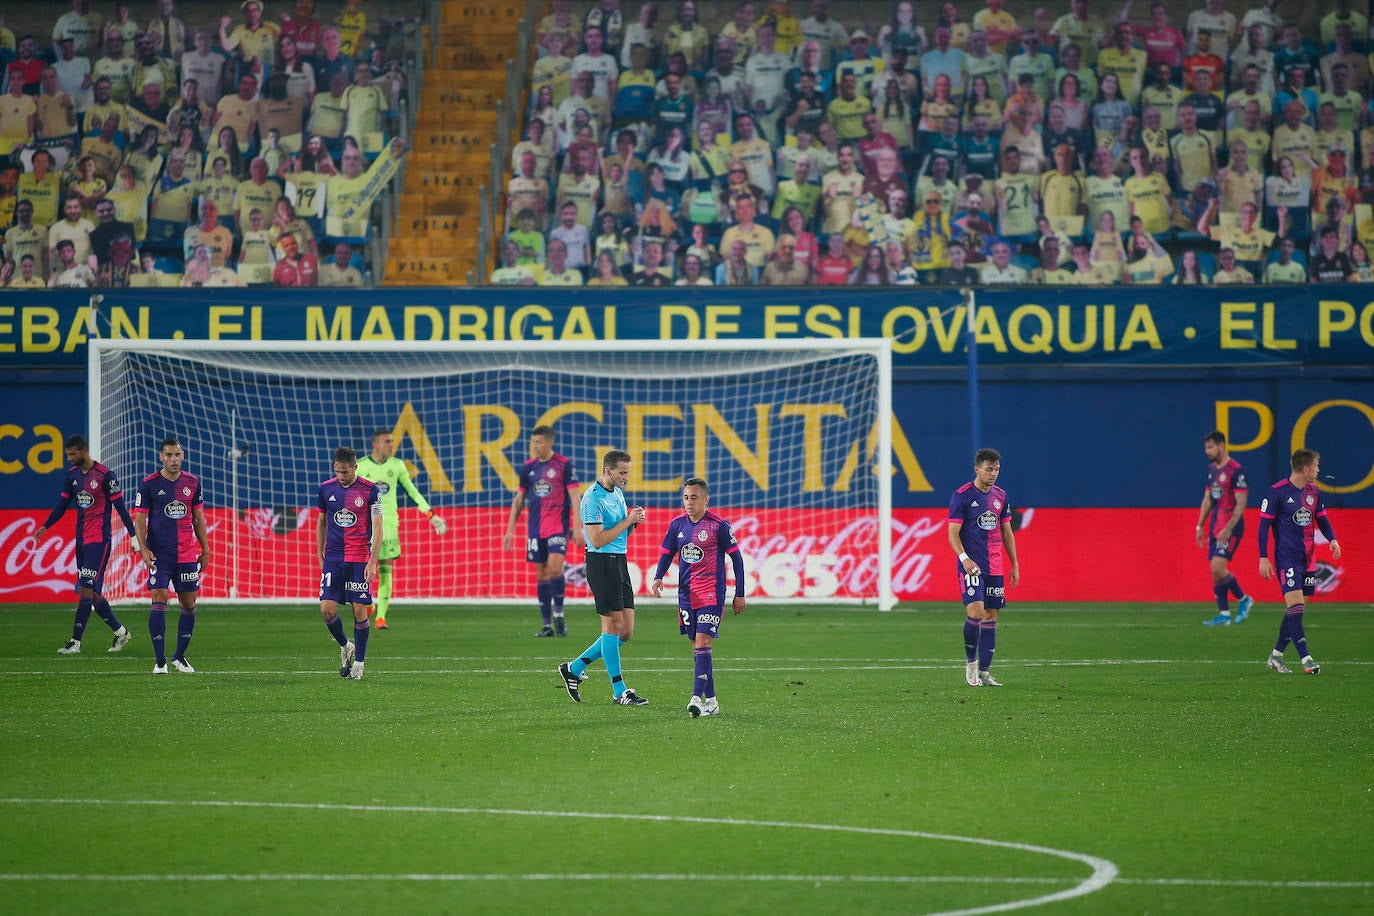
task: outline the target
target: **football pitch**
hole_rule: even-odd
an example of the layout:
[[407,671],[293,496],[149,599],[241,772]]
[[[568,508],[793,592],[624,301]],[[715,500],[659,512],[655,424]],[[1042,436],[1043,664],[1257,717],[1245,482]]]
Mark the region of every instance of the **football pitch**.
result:
[[1240,626],[1203,628],[1214,607],[1012,605],[1001,618],[995,670],[1003,689],[964,685],[960,609],[947,605],[903,606],[891,614],[856,608],[757,606],[726,622],[715,651],[720,717],[689,719],[692,655],[668,604],[642,605],[633,642],[623,649],[626,680],[650,706],[614,707],[602,664],[592,665],[580,705],[569,701],[554,668],[586,647],[599,628],[589,607],[570,607],[568,639],[531,639],[539,620],[532,607],[392,608],[390,630],[372,635],[362,682],[340,680],[337,649],[312,606],[260,610],[204,605],[189,656],[198,673],[153,677],[144,607],[117,609],[136,637],[122,654],[108,655],[109,630],[93,615],[80,656],[57,656],[72,624],[69,607],[0,605],[0,741],[8,784],[0,792],[0,913],[561,913],[936,914],[993,912],[1243,914],[1374,912],[1374,688],[1374,607],[1313,604],[1305,621],[1320,676],[1279,675],[1264,668],[1282,611],[1270,600]]

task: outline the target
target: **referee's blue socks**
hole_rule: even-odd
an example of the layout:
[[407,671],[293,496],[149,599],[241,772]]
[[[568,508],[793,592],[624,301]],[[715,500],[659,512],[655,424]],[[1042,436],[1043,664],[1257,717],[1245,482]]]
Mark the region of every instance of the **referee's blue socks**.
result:
[[601,657],[603,653],[602,645],[602,637],[599,636],[582,654],[569,665],[573,674],[580,677],[587,667]]
[[601,652],[613,690],[613,694],[617,699],[625,692],[626,688],[622,678],[620,655],[621,640],[618,634],[603,633],[600,640],[601,644]]

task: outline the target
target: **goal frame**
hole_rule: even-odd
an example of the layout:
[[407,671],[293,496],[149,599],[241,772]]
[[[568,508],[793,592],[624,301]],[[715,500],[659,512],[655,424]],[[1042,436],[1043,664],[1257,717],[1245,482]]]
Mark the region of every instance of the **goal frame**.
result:
[[[224,353],[244,352],[267,353],[307,352],[315,348],[336,353],[399,354],[440,350],[460,353],[465,351],[550,353],[565,352],[571,348],[595,352],[676,352],[687,346],[725,353],[767,350],[778,352],[860,352],[874,356],[878,374],[876,443],[873,470],[877,477],[878,567],[878,593],[876,598],[750,598],[763,603],[802,603],[819,600],[841,603],[866,603],[874,600],[879,611],[892,611],[896,601],[892,588],[892,342],[886,338],[745,338],[677,340],[636,340],[630,339],[587,341],[563,340],[507,341],[450,340],[428,341],[314,341],[103,338],[93,336],[88,339],[87,368],[88,439],[93,453],[102,454],[103,436],[101,406],[103,392],[100,367],[103,354],[116,351],[170,352],[212,350]],[[473,599],[406,599],[418,603],[448,604],[475,603]],[[230,602],[248,603],[248,599],[229,598]],[[230,562],[236,565],[238,549]]]

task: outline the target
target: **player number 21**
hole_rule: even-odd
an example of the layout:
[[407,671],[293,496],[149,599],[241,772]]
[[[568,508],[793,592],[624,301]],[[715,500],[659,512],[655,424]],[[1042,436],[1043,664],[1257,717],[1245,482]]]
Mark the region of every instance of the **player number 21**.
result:
[[321,588],[326,588],[332,586],[332,572],[324,572],[321,576]]

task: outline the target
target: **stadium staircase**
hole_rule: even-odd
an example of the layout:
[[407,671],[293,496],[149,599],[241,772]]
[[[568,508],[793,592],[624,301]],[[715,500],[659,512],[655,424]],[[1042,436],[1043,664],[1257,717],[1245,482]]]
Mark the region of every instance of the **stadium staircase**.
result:
[[504,186],[505,162],[493,169],[493,151],[506,148],[501,141],[504,121],[526,5],[524,0],[443,0],[438,23],[431,25],[430,45],[412,139],[413,148],[407,159],[399,211],[387,255],[383,284],[393,286],[467,284],[470,275],[480,275],[479,257],[488,258],[491,251],[479,251],[479,222],[484,199],[482,188]]

